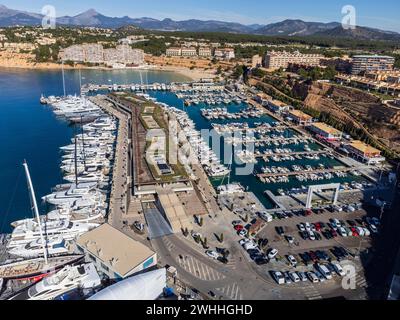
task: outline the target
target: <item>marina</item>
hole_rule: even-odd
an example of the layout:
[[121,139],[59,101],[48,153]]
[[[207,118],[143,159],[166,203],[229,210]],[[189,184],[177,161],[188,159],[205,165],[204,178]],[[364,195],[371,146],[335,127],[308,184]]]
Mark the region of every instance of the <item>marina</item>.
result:
[[[197,90],[193,90],[193,84],[180,83],[178,88],[161,83],[150,86],[132,85],[126,88],[119,86],[93,86],[81,96],[40,96],[40,103],[51,109],[57,118],[70,124],[74,133],[65,146],[59,147],[61,155],[59,166],[64,182],[54,186],[51,193],[40,197],[49,210],[42,216],[34,202],[35,217],[16,220],[11,223],[13,230],[4,240],[6,254],[0,267],[0,275],[11,284],[22,280],[30,285],[14,291],[7,287],[10,299],[54,299],[64,293],[62,278],[67,275],[74,289],[96,288],[100,286],[97,273],[92,273],[90,265],[76,265],[84,257],[78,253],[75,243],[77,238],[94,230],[105,222],[116,225],[128,212],[134,197],[153,195],[160,198],[177,191],[194,190],[189,179],[197,182],[196,167],[200,167],[219,196],[220,205],[229,206],[230,196],[244,194],[246,200],[236,199],[234,213],[240,215],[249,214],[253,216],[256,210],[263,213],[263,219],[268,222],[272,221],[275,208],[285,208],[286,204],[281,202],[284,196],[300,197],[308,192],[308,185],[340,182],[340,190],[364,190],[371,187],[362,173],[364,166],[353,166],[345,164],[337,153],[315,140],[310,134],[302,133],[299,126],[281,122],[256,105],[247,103],[247,99],[234,99],[244,93],[227,94],[224,88],[213,90],[211,85],[204,84]],[[165,129],[176,135],[176,141],[181,147],[178,153],[179,164],[170,164],[160,141],[156,139],[148,140],[147,133],[149,129]],[[145,156],[155,140],[161,151],[151,156],[157,167],[152,167]],[[173,227],[174,233],[189,226],[186,216],[181,215]],[[213,130],[218,138],[224,137],[223,144],[216,146],[212,136],[204,137],[203,130]],[[41,295],[45,288],[54,285],[58,288],[54,295]],[[32,199],[36,199],[27,164],[25,164]],[[176,119],[177,127],[165,127],[163,121]],[[260,221],[251,230],[256,233],[264,228],[265,223]],[[241,174],[240,169],[244,164],[253,166],[249,173]],[[97,96],[97,90],[106,88],[105,94]],[[214,108],[212,101],[212,94],[216,97]],[[167,218],[174,219],[168,212]],[[165,201],[162,206],[169,206]]]

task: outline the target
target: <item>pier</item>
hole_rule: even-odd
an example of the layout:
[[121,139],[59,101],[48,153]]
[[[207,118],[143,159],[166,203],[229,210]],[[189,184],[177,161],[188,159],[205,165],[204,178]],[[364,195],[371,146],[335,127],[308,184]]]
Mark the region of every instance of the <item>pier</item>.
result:
[[281,177],[297,176],[297,175],[318,174],[331,173],[342,172],[346,172],[357,171],[361,170],[366,166],[360,166],[356,167],[344,167],[328,169],[316,169],[308,171],[307,170],[297,171],[292,171],[284,173],[263,173],[257,174],[258,179],[259,178]]
[[118,127],[117,140],[115,148],[115,157],[112,175],[112,181],[109,206],[108,219],[109,223],[112,224],[115,217],[120,217],[127,212],[129,205],[130,199],[129,184],[130,186],[129,167],[129,153],[128,151],[130,143],[129,134],[129,116],[125,113],[117,109],[101,95],[96,97],[91,97],[90,100],[92,102],[104,110],[104,111],[117,118],[119,122]]
[[258,158],[272,157],[277,156],[277,157],[284,156],[300,156],[315,155],[319,155],[323,154],[328,155],[332,154],[328,151],[325,151],[322,150],[318,151],[305,151],[297,152],[279,153],[275,153],[267,154],[269,153],[263,154],[257,154],[256,152],[255,157]]

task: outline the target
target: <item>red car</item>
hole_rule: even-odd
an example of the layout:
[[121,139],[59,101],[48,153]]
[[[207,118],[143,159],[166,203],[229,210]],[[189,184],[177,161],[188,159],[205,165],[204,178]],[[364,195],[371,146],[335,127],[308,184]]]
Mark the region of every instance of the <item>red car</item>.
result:
[[244,226],[242,225],[235,225],[234,228],[236,231],[240,231],[244,229]]
[[311,209],[307,209],[306,211],[305,209],[305,214],[306,216],[310,216],[312,214],[312,210]]
[[318,260],[318,258],[315,253],[316,252],[310,251],[309,254],[311,258],[314,262]]
[[359,234],[356,228],[353,227],[351,228],[352,234],[354,237],[358,237],[359,235]]
[[320,223],[316,223],[314,224],[316,231],[320,232],[321,231],[321,227]]
[[338,235],[336,231],[337,230],[331,229],[331,233],[333,237],[337,237]]

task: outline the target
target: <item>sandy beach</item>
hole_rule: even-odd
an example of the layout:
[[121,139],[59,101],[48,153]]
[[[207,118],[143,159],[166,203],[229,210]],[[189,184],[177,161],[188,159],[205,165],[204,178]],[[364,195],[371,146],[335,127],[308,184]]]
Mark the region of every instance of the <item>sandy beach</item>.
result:
[[[0,68],[15,68],[26,69],[49,70],[58,70],[62,68],[62,65],[58,63],[52,63],[48,62],[44,63],[39,63],[34,61],[34,55],[22,53],[15,53],[4,51],[0,51]],[[203,78],[215,78],[215,73],[211,70],[193,69],[175,66],[167,66],[149,65],[141,68],[127,68],[126,70],[132,69],[133,70],[141,70],[162,71],[178,73],[185,76],[193,81],[197,81]],[[85,69],[108,70],[113,70],[106,67],[91,67],[79,64],[72,66],[64,64],[64,69]]]

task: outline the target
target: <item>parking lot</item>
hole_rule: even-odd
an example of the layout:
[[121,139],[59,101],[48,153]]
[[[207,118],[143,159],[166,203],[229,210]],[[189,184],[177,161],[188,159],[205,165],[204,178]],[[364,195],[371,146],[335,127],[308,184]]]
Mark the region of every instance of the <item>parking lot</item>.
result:
[[[339,212],[339,207],[328,207],[324,209],[312,210],[292,210],[272,213],[274,220],[269,222],[254,236],[245,230],[251,230],[251,225],[256,223],[253,214],[248,221],[232,220],[233,231],[243,238],[240,242],[243,252],[250,262],[254,264],[261,274],[265,274],[280,284],[290,284],[300,282],[315,283],[340,283],[344,272],[342,268],[351,264],[357,270],[358,282],[365,283],[362,275],[363,271],[358,259],[361,252],[367,252],[371,245],[372,237],[377,236],[379,223],[378,218],[367,217],[367,213],[361,206],[342,207]],[[274,271],[281,271],[283,280],[276,279]],[[266,216],[258,212],[259,220],[266,220]]]

